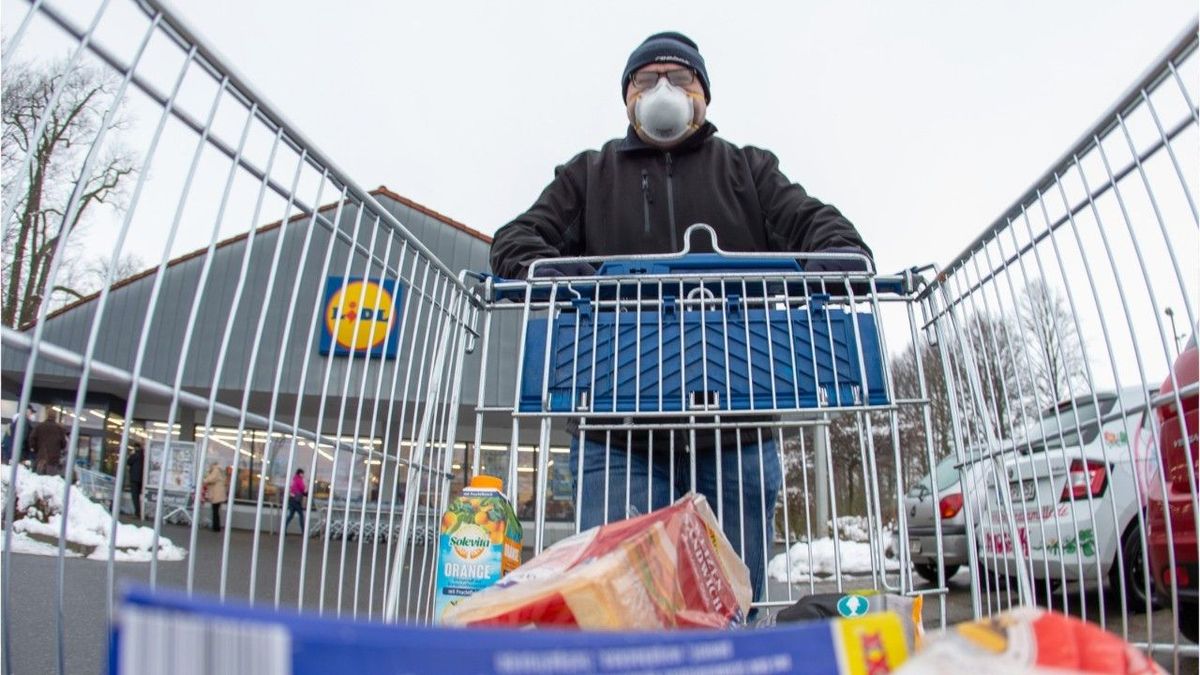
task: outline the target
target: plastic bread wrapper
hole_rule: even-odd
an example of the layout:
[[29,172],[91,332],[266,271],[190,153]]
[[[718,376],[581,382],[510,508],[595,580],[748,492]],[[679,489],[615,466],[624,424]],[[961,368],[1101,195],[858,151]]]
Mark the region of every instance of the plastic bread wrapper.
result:
[[751,605],[749,571],[736,555],[703,496],[689,493],[673,504],[649,514],[597,527],[556,543],[494,585],[467,598],[447,611],[442,621],[447,625],[555,626],[615,630],[698,627],[719,628],[742,622]]
[[983,675],[1019,672],[1048,674],[1085,672],[1118,675],[1155,675],[1166,672],[1140,650],[1099,626],[1055,612],[1032,607],[1022,607],[982,620],[962,623],[942,631],[929,634],[920,650],[897,672],[903,675],[928,675],[936,673],[969,673]]

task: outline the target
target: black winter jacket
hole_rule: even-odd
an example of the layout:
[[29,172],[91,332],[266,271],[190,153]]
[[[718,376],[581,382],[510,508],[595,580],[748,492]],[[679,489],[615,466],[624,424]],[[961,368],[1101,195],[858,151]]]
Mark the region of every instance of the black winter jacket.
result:
[[492,272],[507,278],[524,278],[529,264],[541,258],[576,256],[602,256],[676,252],[682,248],[682,233],[693,223],[704,222],[715,228],[719,247],[728,251],[780,251],[811,252],[834,248],[856,247],[871,255],[855,227],[834,207],[821,202],[783,175],[773,152],[750,146],[741,148],[715,136],[716,128],[708,122],[679,146],[667,152],[646,144],[630,129],[625,138],[609,141],[599,150],[584,151],[556,169],[556,176],[530,209],[497,231],[491,249]]

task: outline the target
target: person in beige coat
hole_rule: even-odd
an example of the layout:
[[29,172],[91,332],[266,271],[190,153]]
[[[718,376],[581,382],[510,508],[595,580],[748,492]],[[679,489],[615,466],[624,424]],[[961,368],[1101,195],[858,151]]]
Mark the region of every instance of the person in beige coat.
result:
[[212,505],[212,530],[217,532],[221,530],[220,517],[221,505],[227,501],[227,476],[225,470],[221,468],[217,461],[212,461],[202,482],[205,490],[205,500]]

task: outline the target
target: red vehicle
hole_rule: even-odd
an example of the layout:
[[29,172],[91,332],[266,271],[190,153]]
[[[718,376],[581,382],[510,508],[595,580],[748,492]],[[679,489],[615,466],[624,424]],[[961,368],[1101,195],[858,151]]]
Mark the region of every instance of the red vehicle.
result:
[[[1157,592],[1169,607],[1173,592],[1178,594],[1177,622],[1180,632],[1190,640],[1197,641],[1198,602],[1198,547],[1196,514],[1198,510],[1196,486],[1200,481],[1200,457],[1198,453],[1198,396],[1196,387],[1199,378],[1197,340],[1194,334],[1173,365],[1173,377],[1168,377],[1161,387],[1160,394],[1171,398],[1157,408],[1156,420],[1159,426],[1159,447],[1164,475],[1162,481],[1156,476],[1147,484],[1150,565]],[[1174,399],[1173,378],[1181,393],[1182,412]]]

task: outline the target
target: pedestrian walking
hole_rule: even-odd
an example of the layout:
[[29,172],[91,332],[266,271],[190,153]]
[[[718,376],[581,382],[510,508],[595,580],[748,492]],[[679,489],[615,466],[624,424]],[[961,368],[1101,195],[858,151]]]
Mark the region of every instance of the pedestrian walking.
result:
[[135,515],[139,520],[143,518],[142,501],[144,470],[144,453],[141,444],[137,442],[131,442],[129,446],[129,452],[126,463],[128,475],[127,481],[133,504]]
[[30,433],[29,446],[35,456],[35,472],[46,475],[63,475],[63,454],[66,448],[68,440],[67,430],[58,423],[58,417],[55,411],[49,409],[45,420],[37,424]]
[[[12,417],[0,449],[0,461],[5,464],[10,463],[16,454],[15,440],[17,427],[21,417],[19,412]],[[21,455],[27,462],[29,458],[29,438],[33,428],[36,424],[36,412],[32,405],[28,405],[25,415],[27,420],[25,428],[25,435]]]
[[305,534],[306,530],[304,510],[307,493],[307,487],[304,478],[304,472],[303,468],[298,468],[295,472],[289,488],[287,514],[284,529],[285,534],[294,516],[299,515],[301,535]]
[[227,501],[228,485],[226,472],[217,461],[212,461],[202,483],[205,490],[205,500],[211,504],[212,510],[211,530],[216,531],[221,531],[221,521],[220,517],[221,505]]

